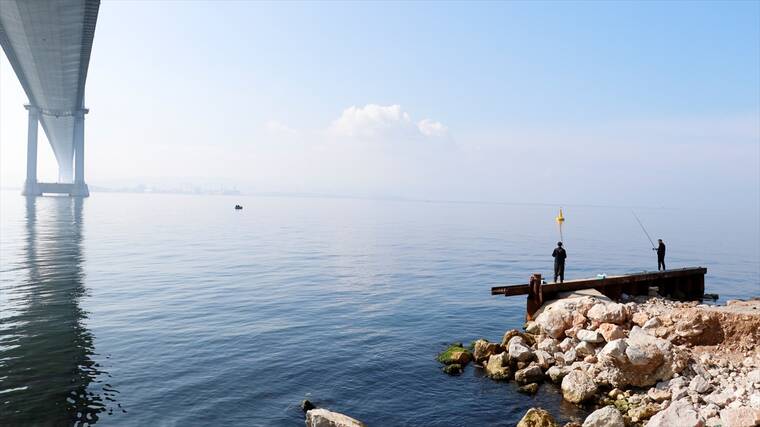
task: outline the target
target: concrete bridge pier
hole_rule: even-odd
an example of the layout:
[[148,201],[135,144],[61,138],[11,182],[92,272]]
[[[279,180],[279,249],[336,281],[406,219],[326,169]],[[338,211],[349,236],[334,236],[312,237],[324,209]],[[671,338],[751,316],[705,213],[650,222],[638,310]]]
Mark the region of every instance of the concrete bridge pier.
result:
[[[58,158],[59,172],[59,183],[40,183],[37,178],[37,171],[38,125],[43,111],[32,105],[24,105],[29,112],[27,147],[27,174],[22,194],[26,196],[39,196],[44,193],[61,194],[67,194],[74,197],[89,197],[89,190],[84,178],[84,116],[88,113],[89,109],[80,109],[70,114],[74,119],[73,141],[74,149],[73,158]],[[74,178],[72,183],[71,176],[71,164],[73,160],[74,166]]]
[[70,194],[71,196],[88,197],[89,193],[88,187],[84,179],[84,117],[88,110],[86,109],[82,109],[76,112],[75,117],[76,117],[74,129],[74,154],[75,160],[74,183],[74,191]]
[[37,180],[37,156],[38,134],[39,109],[31,105],[25,105],[25,108],[29,111],[28,122],[27,159],[27,171],[26,178],[22,194],[28,196],[36,196],[41,195]]

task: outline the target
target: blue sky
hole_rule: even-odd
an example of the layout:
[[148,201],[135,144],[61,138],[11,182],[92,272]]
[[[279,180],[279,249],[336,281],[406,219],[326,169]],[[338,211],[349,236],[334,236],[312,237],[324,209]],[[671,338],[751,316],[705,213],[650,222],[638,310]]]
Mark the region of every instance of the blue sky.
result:
[[[144,179],[218,180],[254,191],[295,191],[439,198],[536,201],[663,204],[662,200],[685,201],[707,193],[726,200],[757,200],[760,174],[760,2],[603,2],[416,3],[104,2],[101,6],[88,82],[87,103],[91,110],[87,126],[88,180],[93,184]],[[0,63],[2,185],[17,185],[24,175],[24,95],[4,57]],[[53,161],[41,159],[41,176],[56,176]]]

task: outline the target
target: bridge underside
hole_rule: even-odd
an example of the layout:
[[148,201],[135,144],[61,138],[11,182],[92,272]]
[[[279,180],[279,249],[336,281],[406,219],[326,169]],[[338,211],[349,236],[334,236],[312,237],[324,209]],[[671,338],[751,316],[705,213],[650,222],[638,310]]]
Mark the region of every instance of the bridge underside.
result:
[[[1,0],[0,5],[0,42],[29,100],[29,110],[26,194],[37,195],[46,192],[59,192],[75,195],[88,195],[84,177],[84,115],[88,112],[84,107],[84,91],[100,0]],[[38,183],[36,170],[37,158],[37,124],[40,123],[51,145],[59,167],[59,184],[70,184],[65,186]]]

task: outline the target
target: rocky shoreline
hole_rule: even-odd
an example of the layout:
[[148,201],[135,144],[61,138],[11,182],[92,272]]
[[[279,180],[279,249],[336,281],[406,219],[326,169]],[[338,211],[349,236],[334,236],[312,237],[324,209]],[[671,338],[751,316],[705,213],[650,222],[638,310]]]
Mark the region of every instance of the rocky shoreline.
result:
[[[520,392],[533,394],[546,382],[560,386],[564,400],[597,408],[582,422],[571,422],[565,426],[645,426],[649,427],[760,426],[760,300],[730,301],[724,306],[707,306],[695,302],[683,303],[656,297],[625,297],[619,304],[602,297],[579,296],[562,299],[546,304],[533,322],[525,323],[524,331],[508,330],[498,343],[479,339],[466,348],[457,342],[438,356],[447,374],[456,375],[470,362],[484,370],[486,375],[496,381],[514,381],[521,385]],[[558,426],[551,414],[541,409],[531,409],[517,426]]]

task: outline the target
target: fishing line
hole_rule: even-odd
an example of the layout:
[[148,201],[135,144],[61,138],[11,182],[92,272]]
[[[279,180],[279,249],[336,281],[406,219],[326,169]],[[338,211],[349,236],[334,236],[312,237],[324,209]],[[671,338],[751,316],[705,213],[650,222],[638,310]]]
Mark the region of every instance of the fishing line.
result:
[[652,246],[652,248],[655,248],[655,246],[650,236],[646,230],[644,226],[633,210],[631,212],[643,231],[650,242]]

